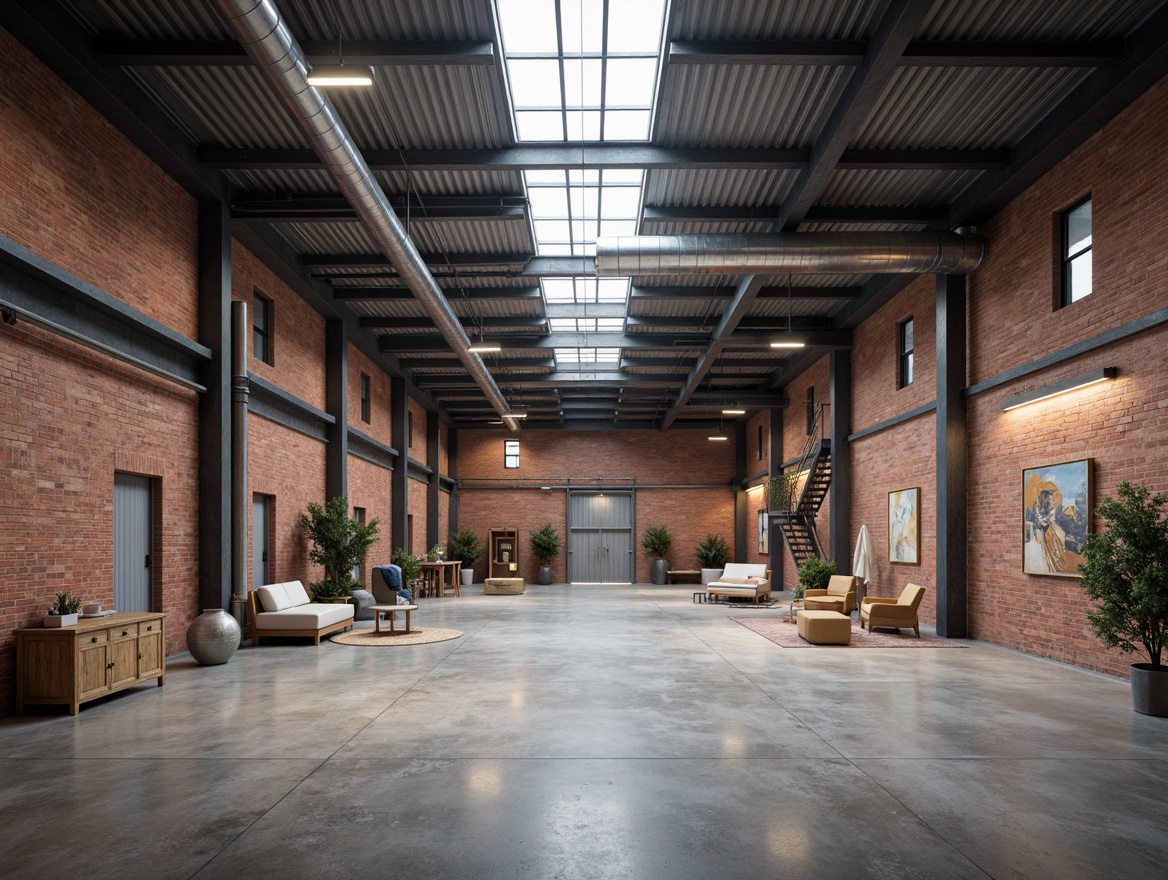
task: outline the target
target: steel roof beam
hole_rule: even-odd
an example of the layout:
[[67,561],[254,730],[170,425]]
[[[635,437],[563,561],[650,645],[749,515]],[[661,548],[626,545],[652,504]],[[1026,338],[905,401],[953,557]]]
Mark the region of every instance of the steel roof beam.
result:
[[[630,294],[630,303],[642,301],[701,298],[726,299],[734,295],[734,287],[720,287],[716,288],[679,286],[675,287],[662,287],[632,286]],[[789,292],[787,286],[763,286],[756,295],[758,299],[787,298],[789,294],[794,299],[857,299],[863,291],[859,287],[808,287],[804,286],[792,287]]]
[[[462,324],[468,329],[475,330],[482,326],[488,333],[507,328],[538,329],[546,326],[546,319],[538,317],[528,317],[524,316],[479,318],[472,316],[459,315]],[[437,330],[436,326],[428,317],[407,317],[369,316],[359,318],[360,327],[370,329],[384,329]]]
[[[526,216],[526,200],[523,196],[463,198],[454,197],[410,198],[408,206],[405,196],[386,196],[392,207],[401,215],[420,222],[449,222],[467,220],[523,220]],[[233,200],[231,208],[233,218],[269,222],[345,222],[358,220],[355,209],[340,195],[314,196],[291,196],[283,198],[243,197]]]
[[[520,301],[540,299],[542,293],[540,288],[461,288],[447,286],[444,290],[452,305],[457,305],[460,300],[477,301]],[[411,301],[415,298],[409,288],[384,286],[370,287],[342,286],[333,285],[333,298],[338,301],[354,302],[399,301]]]
[[[930,223],[946,220],[948,213],[945,207],[903,206],[812,206],[805,217],[805,221],[857,223]],[[771,222],[776,219],[779,209],[773,206],[645,206],[642,217],[646,221],[740,222],[745,223]]]
[[[472,253],[438,254],[421,254],[432,274],[453,274],[466,267],[507,270],[499,273],[508,277],[564,277],[587,276],[596,274],[594,257],[559,256],[555,257],[532,256],[526,254]],[[362,275],[361,278],[384,278],[397,277],[389,260],[379,254],[305,254],[301,261],[305,268],[317,270],[371,269],[382,270],[375,275]],[[489,272],[463,273],[472,276],[489,275]],[[458,289],[449,283],[445,289],[449,291]]]
[[[255,67],[239,42],[222,40],[98,38],[93,41],[94,56],[104,65],[140,67],[219,67],[228,66]],[[430,65],[488,66],[494,64],[494,45],[489,41],[405,41],[345,40],[344,59],[347,64],[378,66]],[[337,63],[337,42],[305,40],[300,45],[308,62]]]

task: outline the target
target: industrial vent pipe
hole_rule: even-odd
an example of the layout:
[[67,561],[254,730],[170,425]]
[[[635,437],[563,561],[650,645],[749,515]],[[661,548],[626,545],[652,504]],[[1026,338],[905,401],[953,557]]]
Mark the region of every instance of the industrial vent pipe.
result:
[[501,416],[509,411],[506,400],[478,356],[467,351],[470,342],[458,318],[429,271],[330,103],[306,82],[307,64],[302,50],[271,0],[217,0],[219,8],[244,49],[275,85],[283,101],[309,139],[313,149],[338,184],[343,195],[365,225],[383,254],[388,258],[494,408]]
[[978,268],[985,254],[984,240],[977,234],[946,232],[861,233],[795,233],[770,234],[633,236],[598,239],[595,262],[597,276],[638,276],[704,274],[755,274],[776,275],[822,273],[841,274],[966,274]]

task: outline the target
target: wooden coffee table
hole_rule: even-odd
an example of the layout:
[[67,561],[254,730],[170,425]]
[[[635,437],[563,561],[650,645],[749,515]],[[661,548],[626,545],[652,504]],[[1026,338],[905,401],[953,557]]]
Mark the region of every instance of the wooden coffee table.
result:
[[[388,614],[389,629],[386,635],[409,634],[411,630],[411,612],[419,607],[415,604],[398,604],[396,605],[376,605],[370,606],[375,613],[375,634],[381,634],[382,613]],[[405,611],[405,630],[395,630],[395,613],[399,611]]]

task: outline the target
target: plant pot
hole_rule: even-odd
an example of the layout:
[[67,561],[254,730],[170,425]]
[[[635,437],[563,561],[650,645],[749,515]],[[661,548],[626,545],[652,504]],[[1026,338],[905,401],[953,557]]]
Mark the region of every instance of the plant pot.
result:
[[651,564],[650,571],[652,583],[655,585],[663,585],[667,583],[668,563],[664,558],[658,558]]
[[474,582],[474,569],[464,567],[460,569],[460,580],[462,586],[471,586]]
[[545,564],[540,566],[538,572],[537,583],[543,585],[549,585],[553,583],[553,574],[551,564]]
[[1130,678],[1134,711],[1141,714],[1159,717],[1168,717],[1168,667],[1153,669],[1150,663],[1131,664]]
[[192,657],[202,665],[218,665],[226,663],[233,655],[239,646],[241,637],[241,629],[234,617],[222,609],[207,609],[192,622],[187,632],[187,647]]
[[79,618],[79,613],[59,615],[46,615],[43,621],[43,626],[53,628],[77,625]]
[[705,585],[715,581],[721,576],[723,569],[721,568],[701,568],[701,583]]

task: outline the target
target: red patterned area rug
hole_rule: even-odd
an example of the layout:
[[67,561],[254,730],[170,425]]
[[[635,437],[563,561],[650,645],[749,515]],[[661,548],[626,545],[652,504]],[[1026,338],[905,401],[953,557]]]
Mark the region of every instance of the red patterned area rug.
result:
[[808,648],[812,647],[835,648],[870,648],[874,647],[915,648],[966,648],[966,643],[940,638],[923,632],[920,638],[910,631],[895,631],[878,629],[875,633],[860,629],[858,623],[853,622],[850,645],[813,645],[799,636],[795,623],[785,618],[730,618],[737,623],[782,647],[789,648]]

